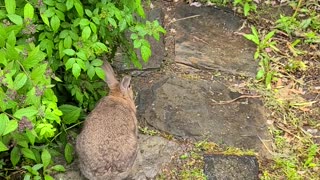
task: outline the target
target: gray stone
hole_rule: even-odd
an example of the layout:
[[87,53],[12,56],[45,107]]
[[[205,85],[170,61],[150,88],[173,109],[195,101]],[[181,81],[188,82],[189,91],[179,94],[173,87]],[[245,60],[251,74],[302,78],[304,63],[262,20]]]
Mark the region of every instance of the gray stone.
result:
[[[147,35],[146,38],[149,42],[151,46],[152,54],[148,62],[147,63],[143,62],[141,56],[140,51],[136,51],[137,54],[141,64],[142,64],[142,69],[138,69],[135,67],[133,65],[126,55],[126,51],[121,50],[116,53],[115,61],[114,59],[114,64],[119,71],[123,71],[144,70],[148,70],[159,69],[164,59],[165,53],[164,42],[164,38],[162,34],[157,42],[154,38]],[[146,13],[146,19],[150,21],[158,20],[159,24],[163,27],[163,21],[164,15],[161,9],[159,8],[157,9],[153,9]],[[127,36],[130,37],[130,35]]]
[[138,117],[140,121],[145,122],[149,125],[155,128],[173,135],[176,137],[189,138],[200,140],[206,138],[219,144],[241,148],[252,149],[264,153],[265,149],[260,139],[268,138],[266,122],[264,115],[264,109],[261,101],[254,99],[248,99],[244,98],[234,102],[223,104],[219,104],[220,101],[227,101],[239,97],[240,93],[230,91],[226,86],[218,82],[199,80],[190,80],[174,77],[167,77],[154,84],[151,88],[140,91],[137,99],[138,109]]
[[228,11],[211,7],[192,7],[184,5],[185,6],[180,6],[175,9],[176,14],[175,16],[176,20],[173,24],[176,31],[175,41],[175,62],[195,67],[200,69],[217,70],[233,74],[254,77],[258,66],[257,63],[253,59],[253,54],[255,51],[255,46],[250,42],[240,35],[233,34],[242,26],[243,21],[233,13]]
[[204,168],[204,172],[207,176],[208,180],[258,180],[259,166],[257,159],[253,156],[241,156],[221,155],[205,155],[204,158],[205,164]]

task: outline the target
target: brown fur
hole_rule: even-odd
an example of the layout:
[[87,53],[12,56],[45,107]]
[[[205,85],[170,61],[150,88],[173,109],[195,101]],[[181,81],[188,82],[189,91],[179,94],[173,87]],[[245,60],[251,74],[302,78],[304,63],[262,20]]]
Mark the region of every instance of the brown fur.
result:
[[130,82],[130,77],[125,77],[120,84],[115,77],[111,66],[107,63],[104,64],[104,69],[106,73],[106,81],[110,89],[109,96],[102,98],[90,114],[85,121],[82,131],[77,138],[76,148],[79,158],[79,166],[82,173],[85,177],[91,180],[95,180],[122,179],[126,178],[135,160],[137,153],[137,129],[136,108],[134,104],[132,88],[129,86]]

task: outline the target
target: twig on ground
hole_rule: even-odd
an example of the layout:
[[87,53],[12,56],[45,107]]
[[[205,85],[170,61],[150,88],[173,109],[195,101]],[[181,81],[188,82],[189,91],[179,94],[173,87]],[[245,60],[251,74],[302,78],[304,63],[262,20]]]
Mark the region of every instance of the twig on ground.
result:
[[175,22],[188,19],[195,18],[200,16],[202,15],[192,15],[194,16],[190,16],[178,19],[171,21],[166,25],[170,25],[171,23],[175,23]]
[[[258,95],[242,95],[234,99],[227,101],[214,102],[217,104],[221,104],[219,105],[224,104],[228,104],[236,101],[243,98],[258,98],[262,96]],[[212,100],[213,102],[216,100]]]

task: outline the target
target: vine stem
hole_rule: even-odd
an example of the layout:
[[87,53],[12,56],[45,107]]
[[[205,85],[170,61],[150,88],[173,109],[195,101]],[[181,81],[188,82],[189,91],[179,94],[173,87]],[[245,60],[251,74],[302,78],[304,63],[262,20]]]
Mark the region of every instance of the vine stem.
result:
[[[64,128],[64,132],[65,132],[83,123],[83,121],[79,122],[65,129]],[[52,143],[58,136],[62,134],[62,132],[59,132],[56,136],[55,135],[53,139],[51,139],[50,143]]]

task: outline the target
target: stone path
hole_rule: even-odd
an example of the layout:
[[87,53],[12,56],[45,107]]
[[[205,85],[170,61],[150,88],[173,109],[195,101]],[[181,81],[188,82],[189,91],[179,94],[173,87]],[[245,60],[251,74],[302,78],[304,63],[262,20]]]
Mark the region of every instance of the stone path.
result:
[[[138,119],[141,126],[146,126],[170,134],[177,139],[183,140],[188,139],[197,141],[206,139],[222,146],[252,149],[261,156],[269,156],[266,150],[268,137],[265,111],[262,102],[248,91],[242,91],[240,79],[254,77],[257,67],[256,63],[252,58],[255,49],[253,45],[242,37],[234,34],[242,25],[242,20],[231,12],[211,7],[190,7],[186,5],[152,10],[149,16],[152,19],[159,19],[167,29],[168,33],[160,42],[152,42],[153,54],[148,64],[144,65],[143,71],[139,71],[129,66],[120,66],[123,57],[120,53],[116,59],[116,65],[120,71],[129,71],[135,76],[134,80],[138,94],[136,102],[138,106]],[[182,145],[159,136],[140,135],[139,144],[140,152],[130,177],[132,179],[155,179],[163,166],[171,161],[171,157],[181,152]],[[255,157],[249,156],[242,157],[215,155],[207,155],[203,158],[205,162],[204,171],[209,179],[258,179],[258,164]],[[68,173],[57,175],[56,179],[80,178],[77,168],[72,166]],[[173,62],[173,64],[162,64],[164,59],[168,62]]]

